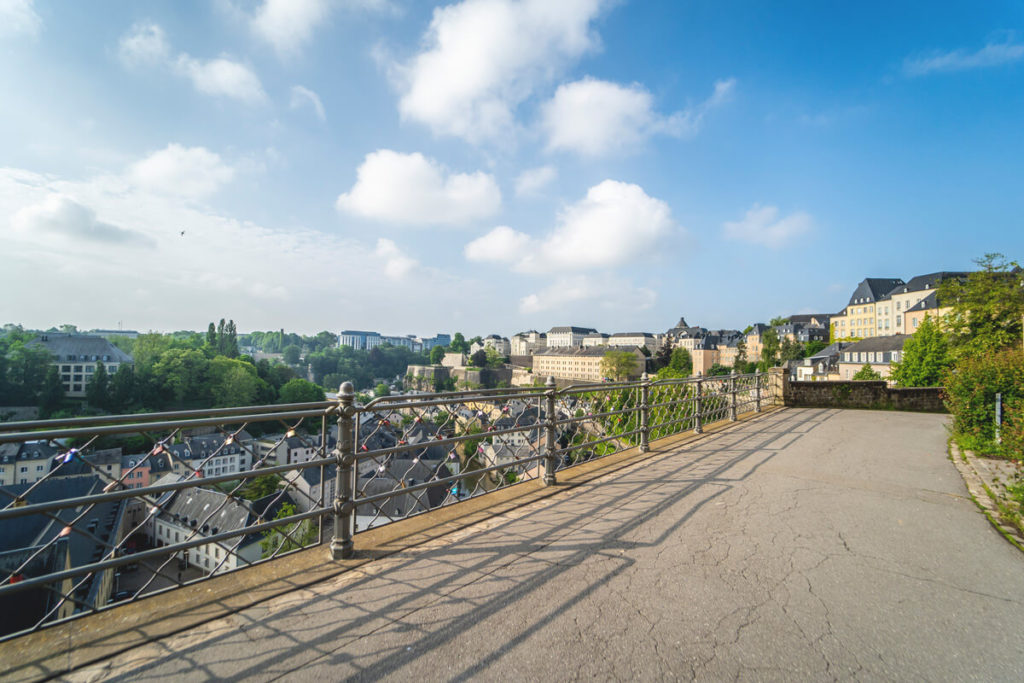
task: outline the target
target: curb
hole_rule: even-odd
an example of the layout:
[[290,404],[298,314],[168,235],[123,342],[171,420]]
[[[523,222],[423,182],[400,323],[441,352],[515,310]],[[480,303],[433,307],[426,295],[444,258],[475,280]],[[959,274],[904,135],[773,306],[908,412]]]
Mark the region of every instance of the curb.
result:
[[961,475],[972,499],[994,527],[1013,545],[1020,550],[1024,552],[1024,537],[1018,529],[1003,520],[993,495],[978,472],[975,463],[976,458],[972,452],[968,451],[961,452],[957,445],[951,439],[949,442],[950,458],[954,465]]

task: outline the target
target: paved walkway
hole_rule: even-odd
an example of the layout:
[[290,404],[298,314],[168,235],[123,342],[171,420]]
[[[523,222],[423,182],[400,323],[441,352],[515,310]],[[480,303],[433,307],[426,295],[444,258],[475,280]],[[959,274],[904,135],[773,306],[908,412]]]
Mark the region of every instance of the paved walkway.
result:
[[1024,556],[997,534],[966,495],[961,479],[946,457],[943,416],[890,412],[791,409],[774,413],[424,546],[367,565],[338,579],[260,605],[191,632],[133,650],[106,665],[77,672],[75,678],[303,680],[381,679],[424,681],[444,680],[697,679],[820,680],[842,679],[1021,680],[1024,675]]

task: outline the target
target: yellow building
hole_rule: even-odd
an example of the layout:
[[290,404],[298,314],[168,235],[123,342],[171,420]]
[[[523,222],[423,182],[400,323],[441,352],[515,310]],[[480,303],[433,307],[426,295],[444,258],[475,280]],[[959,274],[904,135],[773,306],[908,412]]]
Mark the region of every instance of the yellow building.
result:
[[[933,301],[928,310],[935,314],[934,295],[942,280],[952,278],[966,278],[967,272],[947,272],[943,271],[914,277],[908,283],[896,287],[878,303],[877,328],[878,334],[913,334],[916,329],[910,322],[909,312],[922,300],[931,297]],[[912,317],[919,324],[921,316]]]
[[880,301],[894,289],[905,284],[903,280],[896,278],[866,278],[858,285],[844,310],[831,318],[832,332],[833,338],[865,338],[877,336],[886,332],[878,332],[878,306]]

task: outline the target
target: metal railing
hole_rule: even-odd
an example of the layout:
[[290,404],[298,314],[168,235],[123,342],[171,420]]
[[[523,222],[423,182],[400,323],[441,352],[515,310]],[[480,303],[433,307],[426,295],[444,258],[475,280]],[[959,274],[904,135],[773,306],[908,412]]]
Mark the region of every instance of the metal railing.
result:
[[8,456],[0,459],[0,612],[21,615],[0,626],[0,639],[11,638],[59,622],[324,543],[330,533],[330,555],[336,559],[351,557],[357,532],[531,480],[554,486],[559,470],[631,448],[649,451],[650,441],[689,431],[700,433],[705,425],[773,404],[779,399],[765,374],[723,376],[574,385],[558,389],[551,377],[544,386],[388,396],[357,405],[351,383],[343,383],[337,401],[11,423],[0,423],[0,449],[7,445]]

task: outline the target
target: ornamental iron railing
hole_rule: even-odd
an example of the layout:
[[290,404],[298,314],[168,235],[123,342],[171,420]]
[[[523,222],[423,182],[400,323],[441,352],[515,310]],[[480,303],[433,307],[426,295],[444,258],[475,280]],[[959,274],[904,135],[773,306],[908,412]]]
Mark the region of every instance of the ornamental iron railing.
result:
[[335,401],[10,423],[0,423],[0,594],[0,639],[12,638],[54,624],[327,542],[333,559],[351,557],[357,532],[532,480],[554,485],[560,470],[628,449],[649,450],[651,441],[687,432],[777,403],[780,398],[767,374],[756,373],[676,379],[573,385],[558,389],[551,377],[544,386],[386,396],[358,405],[351,383],[344,383]]

